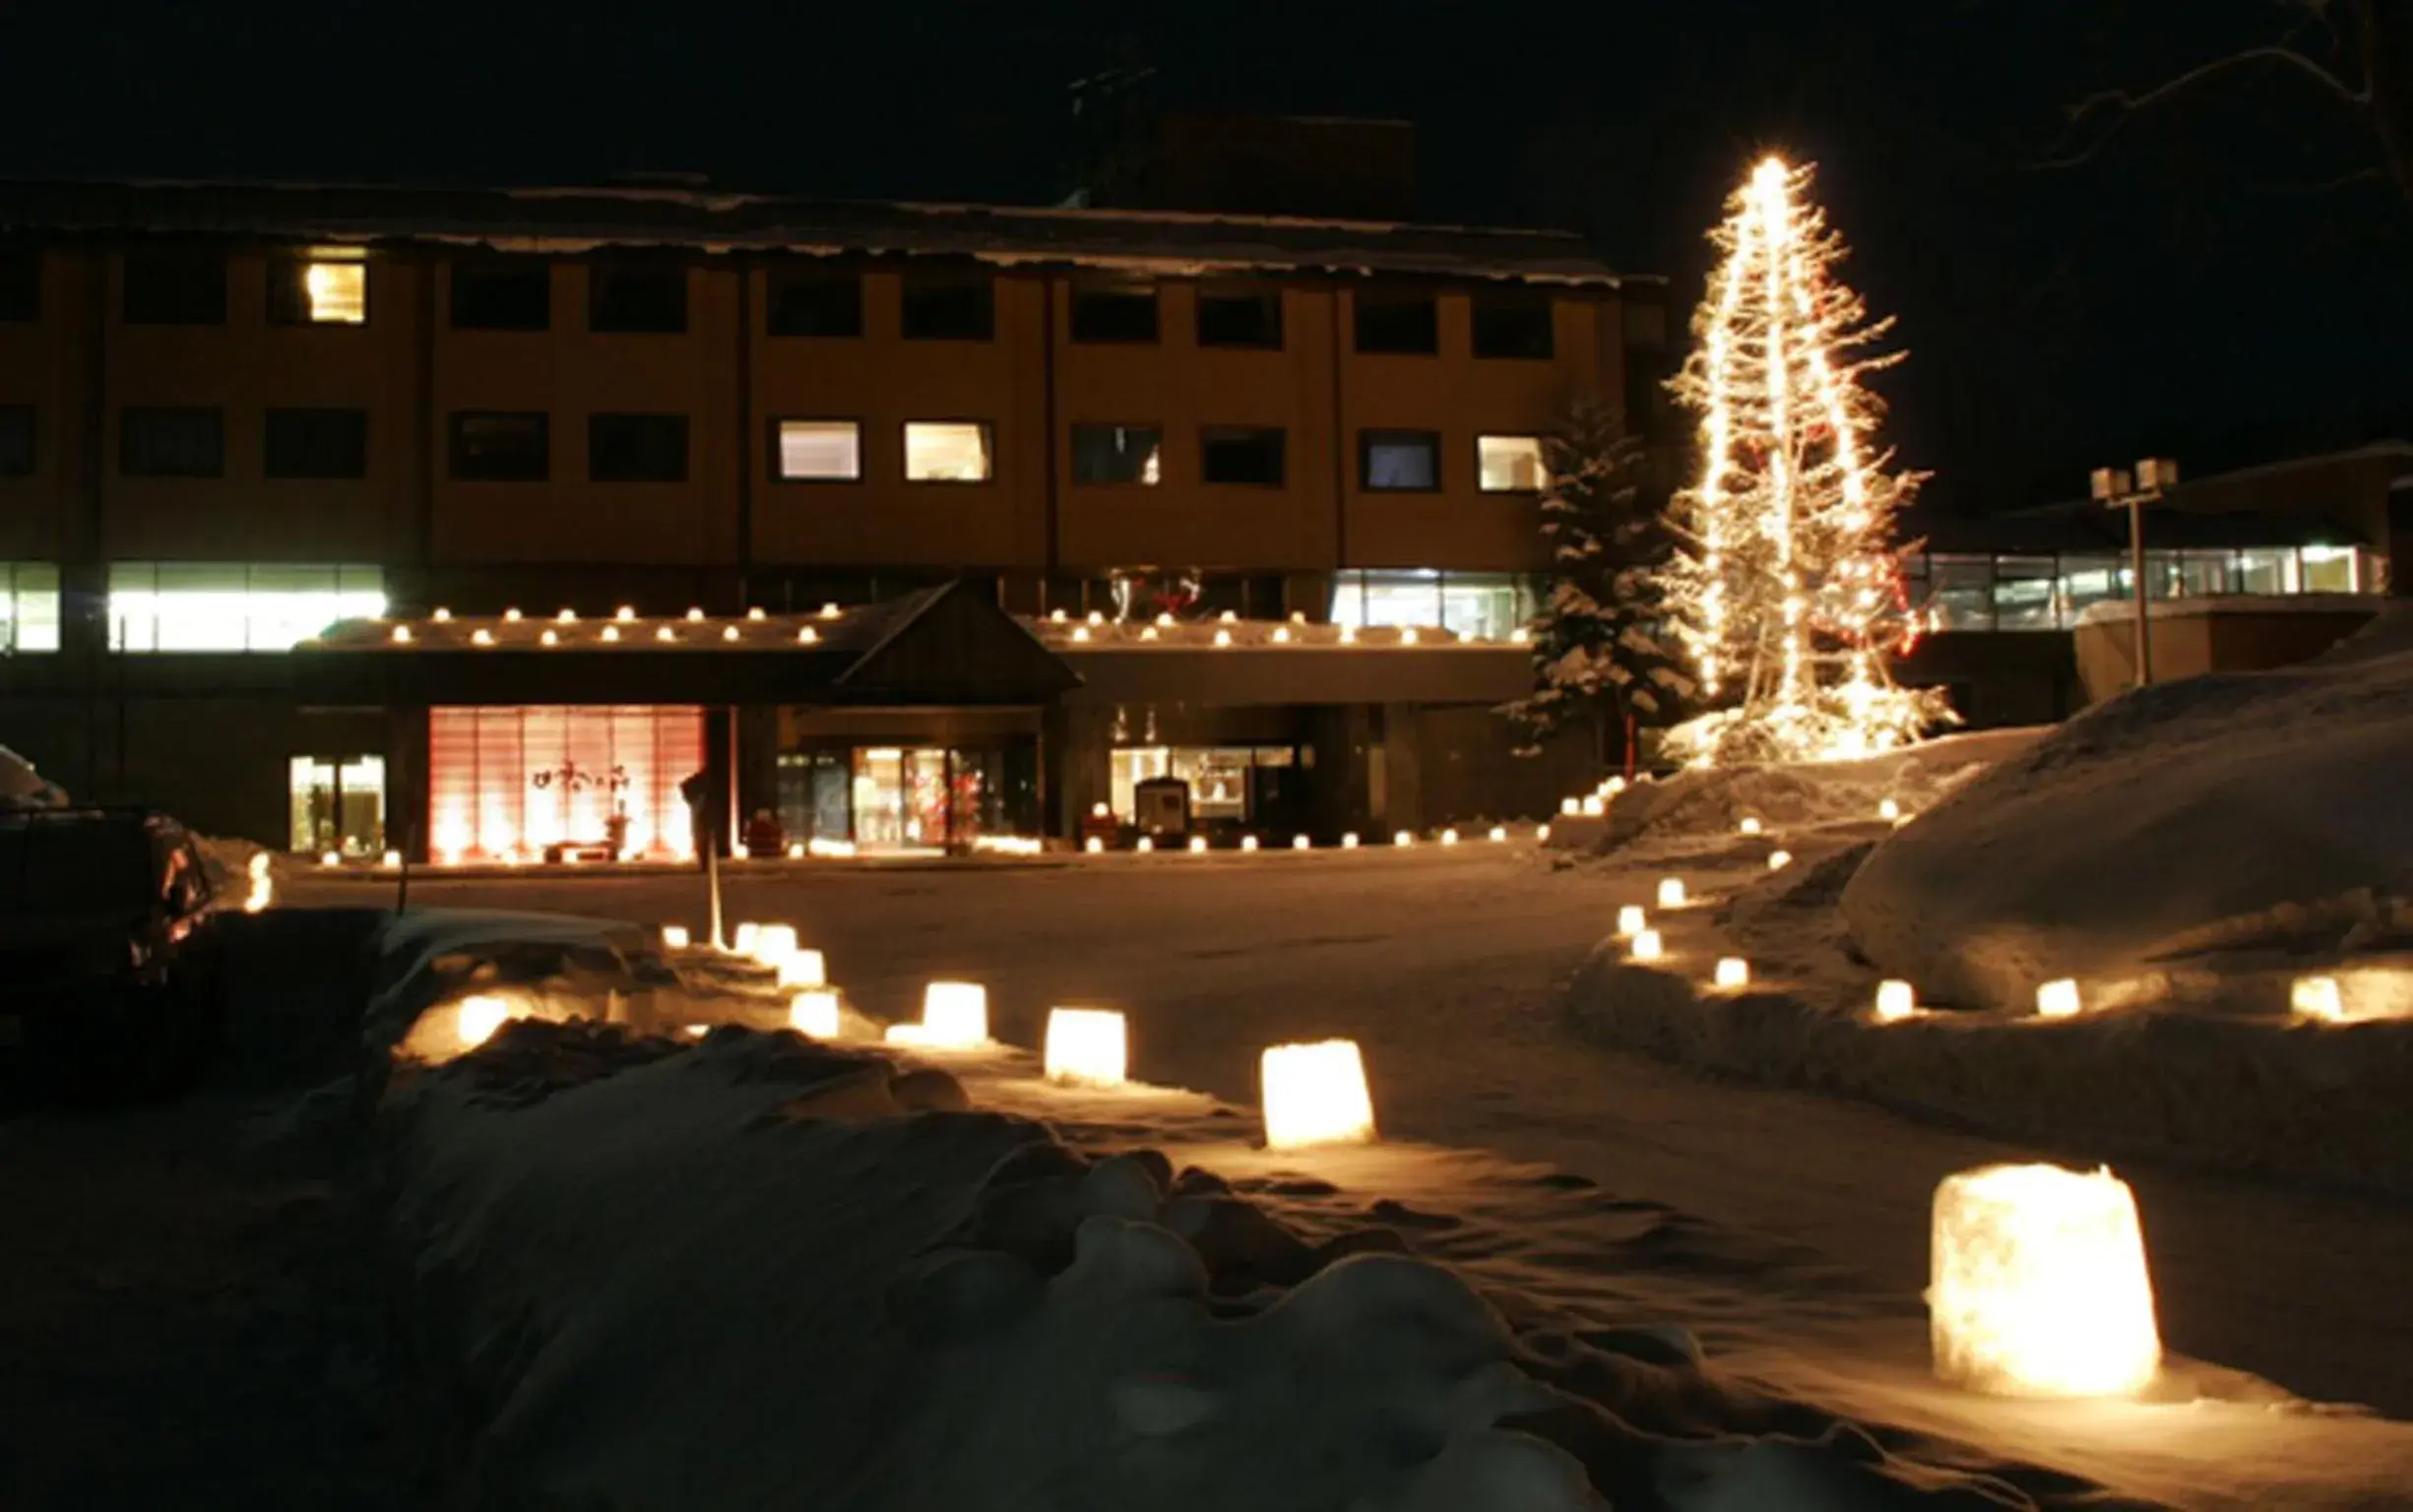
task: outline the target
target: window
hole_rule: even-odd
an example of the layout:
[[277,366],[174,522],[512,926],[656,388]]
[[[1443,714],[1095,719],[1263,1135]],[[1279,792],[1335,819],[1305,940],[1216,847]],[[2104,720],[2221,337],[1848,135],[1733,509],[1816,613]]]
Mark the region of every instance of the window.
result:
[[1201,478],[1205,483],[1279,486],[1285,481],[1285,432],[1279,428],[1208,427],[1201,432]]
[[1541,492],[1548,481],[1541,439],[1535,436],[1486,435],[1478,436],[1479,488],[1486,492]]
[[1430,491],[1439,487],[1439,436],[1428,431],[1368,430],[1361,432],[1361,486],[1367,491]]
[[263,473],[268,478],[360,478],[366,475],[367,413],[359,409],[270,409],[265,412]]
[[852,420],[780,420],[776,426],[775,476],[788,480],[858,480],[861,476],[859,424]]
[[1519,574],[1443,572],[1432,569],[1344,571],[1335,578],[1330,616],[1333,623],[1361,627],[1440,627],[1469,640],[1502,641],[1536,614],[1537,599],[1531,581]]
[[1100,288],[1076,289],[1072,295],[1070,315],[1071,340],[1082,343],[1154,343],[1159,339],[1158,298],[1155,288]]
[[910,340],[990,340],[993,333],[993,307],[991,282],[986,276],[908,274],[904,278],[901,312],[903,337]]
[[2058,601],[2057,566],[2054,557],[1997,557],[1994,596],[1995,628],[2005,630],[2049,630],[2057,627]]
[[942,422],[921,421],[905,424],[906,478],[910,481],[974,482],[988,480],[992,474],[991,427],[986,422]]
[[2241,592],[2254,595],[2279,595],[2300,592],[2302,587],[2299,562],[2294,548],[2243,548],[2238,554]]
[[1157,427],[1105,424],[1074,424],[1070,433],[1074,482],[1084,484],[1158,484],[1161,480],[1161,431]]
[[0,476],[17,477],[31,475],[34,470],[35,451],[34,409],[31,405],[0,406]]
[[367,269],[363,254],[355,249],[315,249],[305,256],[271,259],[268,265],[268,316],[272,323],[283,325],[363,325],[367,319]]
[[[2060,556],[2060,621],[2066,626],[2074,626],[2080,614],[2094,603],[2126,596],[2124,558],[2108,554],[2068,554]],[[1955,558],[1964,563],[1968,558]]]
[[589,476],[592,481],[682,482],[687,478],[688,416],[672,413],[597,413],[589,416]]
[[770,275],[768,329],[773,336],[833,338],[857,338],[862,334],[860,275],[813,268],[778,268]]
[[39,318],[41,298],[41,260],[39,250],[32,246],[0,244],[0,322],[31,322]]
[[2303,570],[2303,588],[2308,593],[2354,593],[2358,591],[2357,552],[2351,547],[2310,545],[2300,548]]
[[56,653],[60,643],[60,597],[58,568],[48,563],[15,563],[0,561],[0,654]]
[[1435,297],[1429,292],[1407,292],[1362,288],[1356,294],[1356,350],[1362,353],[1428,354],[1437,352],[1437,309]]
[[1185,782],[1190,790],[1192,815],[1198,819],[1234,822],[1270,822],[1271,813],[1281,807],[1281,796],[1298,763],[1298,747],[1283,745],[1226,747],[1123,746],[1112,751],[1109,800],[1117,814],[1133,814],[1139,783],[1170,777]]
[[601,261],[590,265],[589,329],[598,333],[682,334],[687,328],[687,282],[685,269],[677,265],[623,265]]
[[2189,597],[2210,597],[2223,595],[2231,591],[2229,583],[2230,553],[2226,551],[2188,551],[2181,554],[2182,595]]
[[1200,291],[1197,303],[1197,340],[1201,346],[1279,348],[1283,346],[1282,296],[1278,289],[1247,291]]
[[1993,599],[1994,584],[1993,559],[1989,556],[1933,554],[1929,557],[1931,594],[1929,601],[1930,625],[1935,631],[1991,630],[1995,627]]
[[571,847],[661,859],[693,857],[693,828],[678,784],[704,765],[706,719],[695,707],[438,707],[429,710],[425,777],[430,849],[440,862],[501,857],[540,859]]
[[223,472],[223,420],[220,410],[204,408],[128,408],[121,411],[120,438],[120,472],[129,476],[167,476],[216,477]]
[[375,857],[385,850],[385,762],[380,754],[347,756],[296,756],[289,758],[289,845],[294,853],[315,856],[332,850],[350,856]]
[[1550,297],[1523,290],[1479,291],[1472,298],[1472,353],[1479,358],[1548,359],[1554,355],[1553,305]]
[[215,250],[129,252],[123,263],[123,319],[129,324],[175,325],[216,325],[224,323],[226,306],[225,270],[222,256]]
[[549,476],[549,418],[545,412],[456,411],[451,417],[450,475],[459,480],[514,481],[543,481]]
[[454,265],[451,277],[451,322],[452,328],[504,331],[545,331],[550,327],[550,267],[540,259],[497,259]]
[[283,652],[343,620],[383,616],[388,606],[380,568],[366,565],[213,564],[135,561],[109,565],[106,608],[110,650],[139,654],[182,652]]

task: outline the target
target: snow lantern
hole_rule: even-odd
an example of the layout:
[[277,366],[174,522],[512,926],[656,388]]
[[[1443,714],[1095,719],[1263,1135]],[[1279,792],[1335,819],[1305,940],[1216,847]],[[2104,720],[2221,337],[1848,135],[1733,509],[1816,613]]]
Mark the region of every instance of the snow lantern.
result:
[[1394,833],[1394,846],[1401,849],[1412,848],[1415,844],[1415,837],[1411,832],[1403,829]]
[[403,856],[399,850],[389,849],[382,853],[381,864],[385,869],[392,870],[399,869],[403,862]]
[[1460,837],[1456,829],[1452,828],[1444,828],[1439,838],[1439,843],[1445,847],[1454,846],[1459,843]]
[[1665,877],[1657,885],[1657,906],[1664,910],[1683,908],[1686,904],[1687,897],[1684,883],[1681,877]]
[[338,850],[330,850],[322,853],[320,860],[321,867],[332,868],[340,867],[343,863],[343,856]]
[[1354,832],[1346,832],[1341,839],[1341,847],[1345,850],[1353,850],[1358,848],[1360,843],[1358,835]]
[[759,926],[751,954],[758,963],[776,968],[796,952],[798,945],[797,933],[793,925],[782,923],[767,923]]
[[1293,849],[1299,850],[1305,850],[1310,849],[1311,843],[1310,838],[1303,833],[1295,836],[1293,843]]
[[1909,981],[1900,979],[1887,979],[1880,982],[1875,997],[1874,1011],[1879,1022],[1896,1022],[1912,1017],[1917,1011],[1915,987]]
[[1601,817],[1605,811],[1605,802],[1599,794],[1585,796],[1581,801],[1580,813],[1585,817]]
[[2291,1012],[2298,1017],[2334,1023],[2343,1021],[2344,1013],[2339,983],[2335,977],[2323,975],[2296,977],[2291,984],[2290,995]]
[[1375,1136],[1374,1120],[1362,1057],[1356,1041],[1336,1039],[1314,1043],[1271,1045],[1262,1053],[1260,1077],[1265,1143],[1272,1150],[1296,1149],[1319,1144],[1371,1141]]
[[1581,811],[1581,799],[1575,796],[1567,796],[1561,800],[1560,810],[1561,816],[1572,817],[1579,815]]
[[925,987],[922,1026],[928,1033],[929,1042],[946,1047],[972,1047],[984,1043],[988,1038],[986,993],[984,985],[975,982],[940,980],[931,982]]
[[782,987],[815,988],[827,986],[825,958],[819,949],[796,948],[780,960],[777,966],[777,984]]
[[690,931],[684,925],[664,925],[661,931],[661,943],[665,949],[681,950],[689,948],[691,941]]
[[744,956],[754,955],[761,928],[758,922],[742,921],[737,923],[730,947],[732,953]]
[[1538,826],[1536,832],[1536,843],[1548,843],[1552,827],[1545,823]]
[[1901,806],[1895,798],[1889,796],[1882,799],[1878,807],[1878,815],[1880,819],[1889,822],[1899,820],[1902,816]]
[[1056,1007],[1050,1010],[1044,1044],[1044,1071],[1049,1080],[1099,1086],[1120,1086],[1126,1079],[1127,1038],[1124,1014],[1114,1010]]
[[476,994],[462,998],[457,1007],[457,1034],[465,1049],[475,1047],[488,1040],[505,1021],[514,1016],[511,1004],[503,997],[487,994]]
[[789,1027],[799,1033],[815,1039],[832,1040],[839,1038],[841,1033],[840,1005],[837,993],[825,987],[816,987],[795,993],[790,1000]]
[[1622,792],[1627,785],[1625,779],[1621,776],[1613,776],[1604,782],[1600,790],[1605,794],[1613,796]]
[[1508,832],[1505,826],[1492,826],[1489,833],[1489,840],[1493,843],[1505,843],[1508,838]]
[[1632,936],[1631,953],[1636,961],[1650,962],[1662,959],[1664,952],[1659,930],[1644,927]]
[[1646,914],[1644,909],[1637,905],[1625,905],[1619,909],[1617,916],[1617,931],[1619,936],[1629,938],[1635,936],[1646,927]]
[[2040,984],[2036,991],[2036,1011],[2039,1016],[2047,1018],[2064,1018],[2075,1016],[2082,1010],[2082,1000],[2077,982],[2070,978],[2058,978]]
[[245,912],[254,914],[265,911],[274,902],[274,884],[271,872],[271,859],[267,851],[254,851],[247,862],[248,890],[243,906]]
[[1202,835],[1195,835],[1189,838],[1187,849],[1193,853],[1205,852],[1208,849],[1208,843],[1206,837]]
[[1102,837],[1091,836],[1086,839],[1084,847],[1085,851],[1089,853],[1101,853],[1106,849]]
[[1929,1307],[1935,1366],[1938,1378],[1995,1395],[2068,1397],[2132,1394],[2152,1382],[2161,1357],[2152,1292],[2135,1202],[2127,1185],[2103,1168],[2089,1173],[2041,1164],[1990,1166],[1945,1176],[1936,1191]]
[[1791,851],[1779,849],[1771,852],[1767,858],[1767,866],[1772,871],[1783,869],[1793,861]]
[[1134,851],[1140,853],[1147,853],[1153,851],[1154,848],[1153,840],[1146,836],[1141,836],[1134,842]]
[[1230,630],[1218,628],[1213,634],[1213,644],[1218,647],[1228,648],[1233,645],[1233,637]]
[[1259,848],[1259,843],[1257,837],[1253,835],[1242,836],[1239,845],[1239,850],[1243,851],[1256,851]]
[[1111,811],[1109,803],[1103,800],[1093,802],[1090,815],[1094,818],[1103,820],[1111,817]]
[[805,844],[801,842],[790,843],[787,849],[787,857],[791,860],[800,860],[806,858],[807,852]]
[[1743,836],[1755,836],[1760,834],[1762,829],[1761,821],[1756,816],[1746,816],[1740,820],[1739,829]]
[[1746,959],[1739,957],[1723,957],[1715,964],[1713,980],[1716,987],[1723,990],[1736,990],[1746,986],[1750,978]]

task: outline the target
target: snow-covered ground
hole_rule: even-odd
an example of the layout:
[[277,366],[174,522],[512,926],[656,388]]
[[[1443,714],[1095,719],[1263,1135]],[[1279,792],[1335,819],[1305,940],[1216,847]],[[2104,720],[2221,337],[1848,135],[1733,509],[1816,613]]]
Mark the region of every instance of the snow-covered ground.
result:
[[[1556,872],[1522,847],[1399,854],[1098,858],[999,875],[950,870],[820,873],[739,883],[733,915],[795,921],[855,1002],[886,1017],[909,1017],[924,980],[964,976],[989,983],[999,1038],[1030,1046],[1050,1003],[1107,1003],[1133,1014],[1135,1075],[1234,1102],[1253,1102],[1255,1051],[1268,1042],[1347,1033],[1365,1043],[1386,1146],[1272,1163],[1331,1185],[1248,1193],[1306,1234],[1372,1223],[1397,1228],[1491,1291],[1608,1326],[1676,1323],[1699,1338],[1720,1369],[1856,1420],[1923,1427],[1980,1445],[1995,1463],[2052,1463],[2141,1494],[2198,1505],[2385,1505],[2375,1487],[2413,1480],[2405,1438],[2393,1425],[2230,1407],[2054,1410],[1965,1400],[1925,1383],[1923,1311],[1929,1192],[1946,1171],[2041,1152],[1935,1130],[1847,1102],[1707,1082],[1584,1046],[1565,1033],[1560,994],[1612,917],[1657,871],[1605,864]],[[2125,1164],[2147,1219],[2166,1340],[2180,1354],[2260,1374],[2297,1393],[2413,1412],[2400,1362],[2413,1341],[2413,1308],[2393,1275],[2413,1245],[2413,1219],[2389,1206],[2276,1191]],[[1090,1109],[1001,1077],[968,1077],[981,1105],[1044,1109],[1084,1150],[1149,1143],[1241,1183],[1273,1177],[1232,1118],[1173,1107]],[[413,882],[428,904],[557,909],[632,920],[701,922],[693,880],[584,878],[560,884]],[[364,884],[301,881],[301,897],[369,897]],[[2102,1155],[2081,1135],[2045,1151],[2078,1161]]]

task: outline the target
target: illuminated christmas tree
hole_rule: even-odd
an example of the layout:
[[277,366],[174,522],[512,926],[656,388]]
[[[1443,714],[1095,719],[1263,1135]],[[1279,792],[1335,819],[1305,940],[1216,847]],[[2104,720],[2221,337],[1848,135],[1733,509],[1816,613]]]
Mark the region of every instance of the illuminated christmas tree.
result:
[[1852,758],[1902,746],[1952,715],[1939,692],[1895,687],[1886,662],[1915,640],[1917,625],[1902,588],[1894,519],[1920,478],[1891,469],[1894,457],[1878,437],[1883,406],[1863,381],[1900,356],[1873,350],[1891,321],[1872,321],[1861,298],[1831,276],[1845,249],[1807,195],[1810,170],[1769,158],[1735,194],[1711,240],[1723,255],[1693,323],[1698,344],[1673,385],[1679,400],[1699,415],[1700,473],[1672,504],[1680,547],[1664,578],[1665,596],[1704,702],[1720,707],[1668,732],[1667,753],[1695,765]]

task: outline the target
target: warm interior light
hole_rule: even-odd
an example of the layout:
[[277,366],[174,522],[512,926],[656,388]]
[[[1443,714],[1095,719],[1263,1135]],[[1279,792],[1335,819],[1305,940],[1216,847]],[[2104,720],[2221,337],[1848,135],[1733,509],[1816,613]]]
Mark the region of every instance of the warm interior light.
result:
[[1172,627],[1175,622],[1175,616],[1170,612],[1159,612],[1155,622],[1160,627]]
[[1761,833],[1762,827],[1761,821],[1753,816],[1746,816],[1741,820],[1739,825],[1740,833],[1746,836],[1755,836]]
[[312,261],[305,265],[303,282],[311,323],[363,325],[366,319],[366,269],[355,253],[348,258]]
[[2154,1302],[2137,1212],[2130,1189],[2106,1169],[2083,1173],[2049,1165],[2000,1165],[1955,1173],[1938,1183],[1934,1208],[1931,1289],[1928,1293],[1935,1368],[1941,1379],[1991,1394],[2062,1397],[2132,1394],[2152,1382],[2161,1360]]
[[1126,1081],[1127,1037],[1125,1017],[1120,1011],[1056,1007],[1050,1010],[1044,1042],[1044,1072],[1050,1080],[1100,1086],[1120,1086]]
[[1075,644],[1087,644],[1091,639],[1090,627],[1084,626],[1075,626],[1072,631],[1070,638]]
[[1271,632],[1270,639],[1274,644],[1289,644],[1292,639],[1291,632],[1287,626],[1279,626]]
[[2326,976],[2310,976],[2295,978],[2291,984],[2290,997],[2291,1012],[2300,1017],[2334,1023],[2343,1021],[2345,1017],[2339,983],[2335,977]]
[[386,869],[392,870],[401,868],[403,860],[402,853],[398,850],[389,849],[381,854],[381,865]]
[[485,994],[476,994],[463,998],[457,1006],[457,1035],[464,1047],[474,1047],[483,1043],[510,1018],[514,1016],[512,1005],[502,997]]
[[1793,856],[1790,851],[1781,849],[1771,852],[1767,858],[1767,868],[1772,871],[1783,869],[1792,862]]
[[2039,1016],[2050,1018],[2064,1018],[2076,1015],[2081,1011],[2082,1003],[2079,987],[2075,979],[2060,978],[2041,983],[2036,990],[2036,1010]]
[[797,948],[777,962],[777,984],[782,987],[815,988],[827,985],[825,958],[819,949]]
[[556,646],[559,640],[558,633],[554,630],[548,628],[542,631],[540,636],[540,643],[546,647]]
[[1269,1046],[1261,1056],[1260,1081],[1265,1143],[1270,1150],[1287,1150],[1330,1143],[1372,1141],[1376,1134],[1363,1058],[1354,1040],[1336,1039],[1318,1042]]
[[1912,983],[1902,979],[1887,979],[1880,982],[1876,993],[1874,1007],[1875,1015],[1880,1022],[1896,1022],[1912,1017],[1917,1011],[1916,992]]
[[1687,899],[1685,884],[1681,877],[1664,877],[1657,884],[1657,906],[1663,910],[1681,909],[1686,905]]
[[1617,916],[1617,931],[1619,936],[1629,938],[1638,935],[1647,925],[1645,910],[1640,905],[1625,905],[1619,909]]
[[1398,641],[1401,645],[1412,646],[1419,643],[1419,633],[1414,627],[1406,627],[1399,632]]
[[575,623],[579,617],[573,609],[565,607],[558,611],[555,617],[558,623]]
[[1105,848],[1103,838],[1096,836],[1089,836],[1085,842],[1084,849],[1089,853],[1101,853]]
[[981,983],[941,980],[929,982],[924,991],[922,1025],[928,1043],[941,1047],[964,1048],[979,1046],[988,1040],[986,991]]
[[1632,936],[1631,953],[1634,960],[1647,962],[1661,960],[1664,953],[1660,933],[1655,929],[1646,927],[1639,930]]
[[789,1021],[791,1029],[815,1039],[832,1040],[841,1036],[841,1016],[838,994],[824,987],[817,987],[793,994],[790,1002]]
[[787,858],[793,860],[800,860],[806,857],[807,852],[805,844],[801,842],[793,842],[788,847],[786,852]]
[[1746,960],[1740,957],[1724,957],[1717,961],[1714,970],[1713,983],[1717,988],[1730,990],[1739,989],[1748,985],[1749,972]]
[[243,906],[244,912],[255,914],[263,912],[274,903],[274,889],[270,855],[265,850],[253,852],[247,864],[248,889]]
[[661,930],[661,942],[666,949],[682,950],[689,948],[691,944],[691,935],[685,925],[664,925]]
[[1355,627],[1345,625],[1340,628],[1337,638],[1340,644],[1347,645],[1355,644],[1357,637]]

